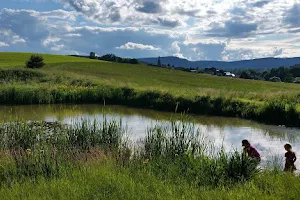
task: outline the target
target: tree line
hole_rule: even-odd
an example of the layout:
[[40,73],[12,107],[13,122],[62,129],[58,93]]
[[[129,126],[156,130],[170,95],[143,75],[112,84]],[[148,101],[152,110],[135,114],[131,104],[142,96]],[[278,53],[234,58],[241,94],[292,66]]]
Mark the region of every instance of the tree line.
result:
[[298,64],[290,67],[285,67],[273,68],[270,70],[256,70],[250,69],[241,71],[239,78],[261,80],[277,82],[300,83],[300,64]]
[[95,52],[90,52],[90,54],[89,56],[77,55],[71,55],[69,56],[80,57],[92,59],[96,59],[105,61],[121,63],[138,64],[139,64],[138,60],[137,59],[125,58],[119,57],[113,54],[106,54],[102,56],[97,56]]

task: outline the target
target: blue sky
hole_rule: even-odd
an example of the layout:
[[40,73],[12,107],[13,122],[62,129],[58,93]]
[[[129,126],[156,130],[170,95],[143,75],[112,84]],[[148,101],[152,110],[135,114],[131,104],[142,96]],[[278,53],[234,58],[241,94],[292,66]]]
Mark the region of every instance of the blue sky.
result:
[[34,52],[60,54],[87,54],[91,51],[95,51],[99,55],[110,53],[125,57],[136,57],[176,56],[192,60],[222,60],[227,61],[268,57],[295,57],[300,56],[300,0],[294,0],[150,0],[1,0],[0,9],[0,51]]

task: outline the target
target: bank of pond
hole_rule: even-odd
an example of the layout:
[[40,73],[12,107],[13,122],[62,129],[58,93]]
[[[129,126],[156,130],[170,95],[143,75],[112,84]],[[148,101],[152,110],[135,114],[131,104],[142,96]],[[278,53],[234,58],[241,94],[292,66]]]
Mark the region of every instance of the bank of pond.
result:
[[0,88],[0,104],[16,105],[43,104],[75,103],[79,104],[88,103],[93,103],[111,105],[123,105],[144,108],[148,108],[162,111],[177,112],[188,112],[194,114],[199,114],[213,116],[219,116],[236,117],[254,120],[264,123],[278,125],[283,125],[293,127],[300,127],[300,121],[299,112],[297,109],[297,101],[292,101],[288,99],[271,100],[262,102],[247,100],[228,98],[224,95],[208,96],[193,96],[189,97],[175,96],[171,94],[154,91],[139,91],[126,87],[118,88],[106,86],[93,86],[89,87],[81,86],[42,86],[11,85]]

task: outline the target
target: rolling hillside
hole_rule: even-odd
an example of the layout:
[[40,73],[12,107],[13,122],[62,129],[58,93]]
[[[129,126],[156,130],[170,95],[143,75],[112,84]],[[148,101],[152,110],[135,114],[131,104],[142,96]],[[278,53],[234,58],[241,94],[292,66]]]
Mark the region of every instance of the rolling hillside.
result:
[[[98,85],[107,85],[117,87],[122,87],[126,86],[141,91],[150,90],[154,91],[167,92],[179,96],[187,96],[187,97],[203,95],[216,96],[222,95],[224,96],[248,100],[263,101],[269,99],[277,98],[283,95],[292,98],[300,91],[300,85],[296,84],[278,83],[240,79],[235,79],[223,77],[219,77],[203,74],[195,74],[180,71],[148,66],[142,64],[138,65],[124,64],[108,62],[68,56],[52,55],[43,55],[46,65],[43,69],[36,70],[47,74],[49,80],[42,83],[31,82],[32,85],[39,84],[37,85],[49,84],[49,81],[54,85],[57,84],[69,85],[72,80],[79,80],[88,81]],[[27,53],[0,53],[0,69],[25,69],[24,64],[31,54]],[[55,81],[58,76],[61,82],[57,83]]]
[[[4,52],[0,52],[0,67],[19,66],[25,66],[25,63],[28,58],[34,53],[16,53]],[[44,62],[47,64],[54,63],[66,63],[83,62],[87,62],[87,59],[83,58],[79,58],[70,56],[54,55],[44,54],[38,54],[40,55],[44,58]],[[99,61],[93,60],[88,60],[88,62],[97,62]]]

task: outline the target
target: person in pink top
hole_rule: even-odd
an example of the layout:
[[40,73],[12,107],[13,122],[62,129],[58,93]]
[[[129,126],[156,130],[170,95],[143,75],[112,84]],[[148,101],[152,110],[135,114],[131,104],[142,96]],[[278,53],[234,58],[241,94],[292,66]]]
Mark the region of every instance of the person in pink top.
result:
[[292,146],[289,144],[285,144],[284,147],[287,152],[285,154],[286,159],[284,171],[288,172],[292,172],[292,173],[296,170],[295,161],[297,160],[296,155],[292,150]]
[[261,160],[260,154],[259,153],[256,149],[256,148],[251,145],[248,140],[243,140],[242,142],[242,146],[244,147],[243,151],[251,158],[254,160],[256,160],[258,162],[262,161]]

